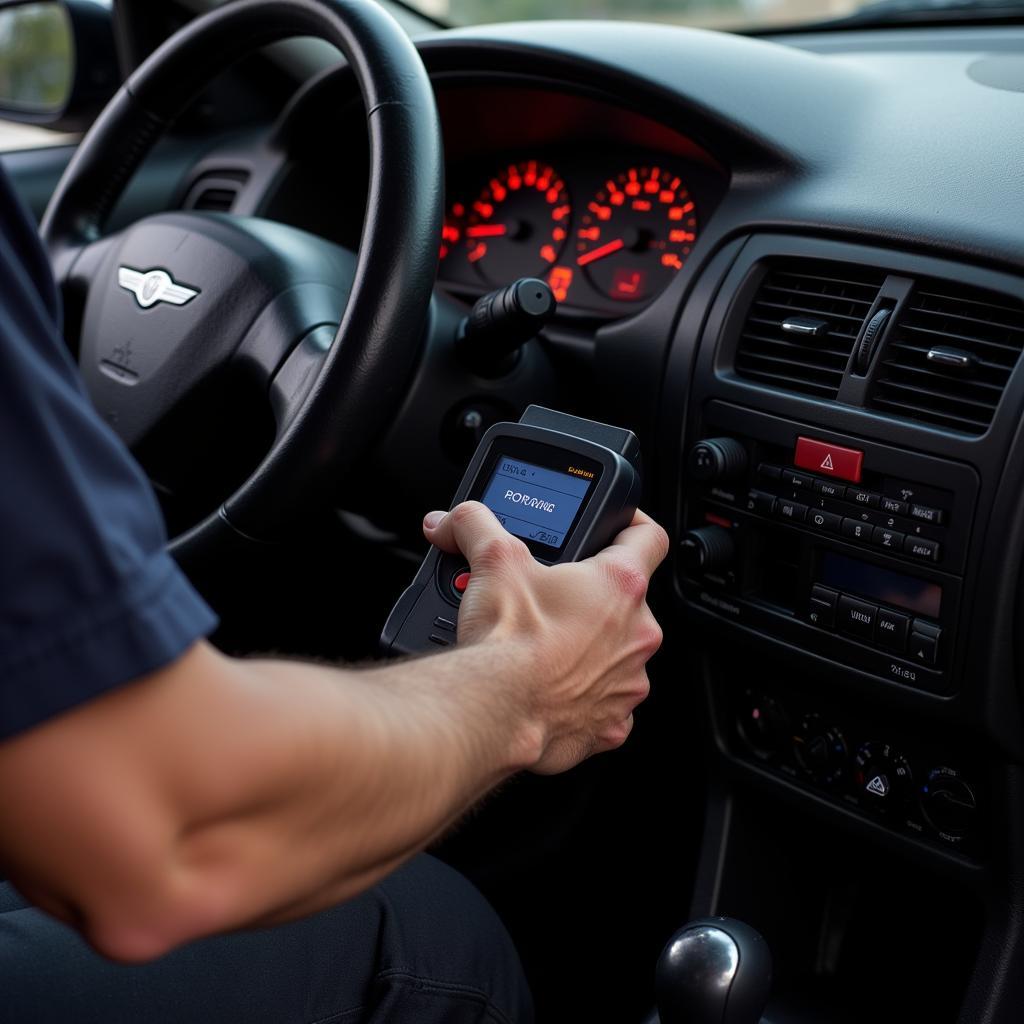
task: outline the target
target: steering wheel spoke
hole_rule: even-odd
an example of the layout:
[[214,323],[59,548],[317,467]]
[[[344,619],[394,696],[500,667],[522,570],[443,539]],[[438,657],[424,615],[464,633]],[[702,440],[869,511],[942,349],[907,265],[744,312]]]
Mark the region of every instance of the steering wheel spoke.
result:
[[269,394],[278,438],[284,433],[308,400],[311,392],[315,386],[338,330],[335,325],[320,325],[306,334],[279,366],[270,383]]

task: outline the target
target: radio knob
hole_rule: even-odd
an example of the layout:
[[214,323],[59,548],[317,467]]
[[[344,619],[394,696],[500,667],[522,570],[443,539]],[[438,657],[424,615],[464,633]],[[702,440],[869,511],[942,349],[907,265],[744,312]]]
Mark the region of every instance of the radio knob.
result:
[[711,525],[688,530],[680,542],[681,558],[685,569],[692,574],[720,572],[731,567],[735,554],[735,546],[731,530],[718,526]]
[[977,799],[973,788],[952,768],[940,767],[932,770],[921,790],[921,806],[926,821],[942,838],[952,842],[958,842],[970,831],[977,813]]
[[724,481],[742,476],[746,469],[748,460],[747,451],[743,444],[733,438],[715,438],[699,441],[690,452],[688,460],[688,475],[694,480],[702,482]]

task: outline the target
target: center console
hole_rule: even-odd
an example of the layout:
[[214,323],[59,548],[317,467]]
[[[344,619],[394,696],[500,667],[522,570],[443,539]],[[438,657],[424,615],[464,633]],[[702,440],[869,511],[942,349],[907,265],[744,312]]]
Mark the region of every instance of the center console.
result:
[[[725,913],[751,922],[791,961],[784,969],[798,994],[821,982],[824,994],[814,1009],[779,1018],[800,1023],[825,1020],[846,999],[862,999],[873,1014],[878,1004],[869,971],[915,942],[923,956],[899,972],[910,1018],[961,1024],[991,1001],[996,969],[977,951],[1006,945],[1004,906],[1016,905],[1006,870],[1024,821],[1024,798],[1013,797],[1021,726],[1014,660],[1014,603],[1024,540],[1019,524],[1024,444],[1017,438],[1024,401],[1024,286],[1006,275],[836,242],[763,235],[740,242],[705,293],[703,309],[684,310],[668,364],[668,404],[681,395],[665,458],[672,465],[673,591],[692,678],[698,679],[716,764],[697,889],[689,914]],[[904,935],[899,946],[878,945],[872,957],[849,944],[855,934],[873,935],[877,914],[892,912]],[[936,977],[933,931],[951,916],[969,926]],[[912,1007],[927,984],[935,999],[923,1016]]]

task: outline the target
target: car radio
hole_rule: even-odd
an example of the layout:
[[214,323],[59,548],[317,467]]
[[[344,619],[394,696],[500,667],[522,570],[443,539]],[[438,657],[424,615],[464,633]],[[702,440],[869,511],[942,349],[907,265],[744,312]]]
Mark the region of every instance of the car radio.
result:
[[[497,423],[486,432],[457,490],[452,506],[466,500],[478,500],[492,510],[506,530],[522,539],[537,560],[547,564],[580,560],[605,548],[633,519],[641,491],[639,443],[633,432],[532,405],[517,423]],[[415,653],[448,646],[455,642],[458,607],[470,580],[470,569],[461,556],[430,550],[410,587],[404,592],[388,617],[381,639],[382,648],[392,653]]]
[[690,449],[683,471],[685,498],[678,568],[681,589],[692,604],[789,645],[875,676],[939,694],[952,693],[956,664],[956,626],[978,482],[971,467],[867,441],[859,441],[723,402],[710,402],[700,425],[701,438]]

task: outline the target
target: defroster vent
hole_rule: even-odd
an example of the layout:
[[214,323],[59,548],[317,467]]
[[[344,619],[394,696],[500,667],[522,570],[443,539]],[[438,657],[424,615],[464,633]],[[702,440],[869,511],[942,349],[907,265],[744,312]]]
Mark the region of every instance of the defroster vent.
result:
[[855,341],[886,277],[884,272],[845,263],[806,259],[775,261],[760,284],[745,321],[734,366],[739,376],[784,390],[830,399],[836,399]]
[[983,434],[989,427],[1002,394],[1024,347],[1024,304],[1005,295],[943,281],[921,278],[893,329],[885,349],[869,402],[871,407],[899,417],[914,420],[973,435]]

